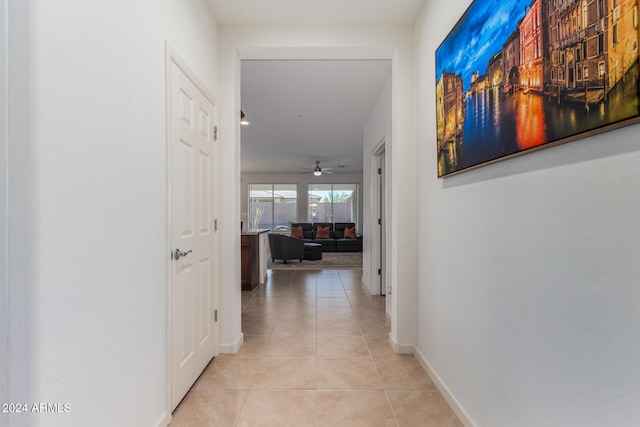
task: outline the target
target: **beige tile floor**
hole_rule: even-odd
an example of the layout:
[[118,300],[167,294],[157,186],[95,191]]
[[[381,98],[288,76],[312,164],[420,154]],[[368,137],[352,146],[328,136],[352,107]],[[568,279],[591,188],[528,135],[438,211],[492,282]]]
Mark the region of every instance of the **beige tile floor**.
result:
[[237,355],[218,355],[207,368],[173,414],[171,427],[188,426],[346,426],[350,427],[397,426],[462,426],[416,358],[394,354],[388,342],[390,323],[385,314],[385,297],[370,295],[361,288],[361,270],[269,271],[268,283],[242,295],[242,329],[245,341]]

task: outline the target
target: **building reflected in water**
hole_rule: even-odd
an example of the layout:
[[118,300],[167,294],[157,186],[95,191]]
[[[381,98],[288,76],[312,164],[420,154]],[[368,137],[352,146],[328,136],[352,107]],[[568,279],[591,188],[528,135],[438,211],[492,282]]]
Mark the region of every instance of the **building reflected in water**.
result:
[[532,148],[538,147],[547,143],[639,115],[637,65],[605,97],[598,108],[585,109],[582,103],[567,103],[559,105],[554,98],[544,94],[520,91],[509,93],[494,89],[475,94],[466,100],[464,109],[463,130],[461,136],[450,141],[439,154],[438,161],[439,174],[443,175]]

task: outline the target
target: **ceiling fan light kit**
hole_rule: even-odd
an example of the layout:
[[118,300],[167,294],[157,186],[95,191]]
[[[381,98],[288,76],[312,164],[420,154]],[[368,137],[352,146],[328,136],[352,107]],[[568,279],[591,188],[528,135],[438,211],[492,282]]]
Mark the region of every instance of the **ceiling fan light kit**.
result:
[[302,173],[313,173],[315,177],[316,176],[320,176],[323,174],[333,174],[332,169],[335,169],[332,167],[324,168],[320,167],[320,161],[315,161],[316,165],[314,168],[309,168],[301,167],[301,169],[305,169],[307,171]]
[[243,111],[241,109],[241,113],[240,117],[241,119],[240,123],[242,126],[246,126],[250,125],[250,123],[245,117],[245,115]]

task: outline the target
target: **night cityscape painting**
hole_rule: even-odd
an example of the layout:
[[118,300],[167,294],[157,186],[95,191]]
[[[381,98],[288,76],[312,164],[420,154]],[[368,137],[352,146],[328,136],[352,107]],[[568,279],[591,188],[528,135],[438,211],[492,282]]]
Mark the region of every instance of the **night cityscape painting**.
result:
[[475,0],[436,51],[436,101],[438,178],[522,153],[568,141],[623,125],[638,123],[640,115],[638,0]]

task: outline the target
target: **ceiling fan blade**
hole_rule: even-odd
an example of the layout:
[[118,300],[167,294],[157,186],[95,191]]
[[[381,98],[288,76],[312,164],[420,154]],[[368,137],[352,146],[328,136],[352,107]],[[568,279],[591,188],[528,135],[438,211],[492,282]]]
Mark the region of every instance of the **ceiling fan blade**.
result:
[[299,168],[305,170],[305,172],[300,172],[303,173],[313,173],[318,169],[320,169],[321,173],[324,174],[333,174],[332,170],[336,168],[332,167],[324,167],[320,166],[320,161],[316,161],[316,167],[312,168],[302,167]]

